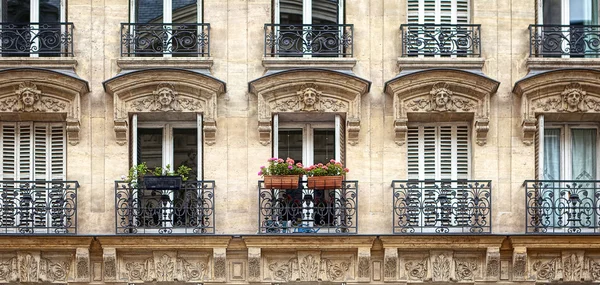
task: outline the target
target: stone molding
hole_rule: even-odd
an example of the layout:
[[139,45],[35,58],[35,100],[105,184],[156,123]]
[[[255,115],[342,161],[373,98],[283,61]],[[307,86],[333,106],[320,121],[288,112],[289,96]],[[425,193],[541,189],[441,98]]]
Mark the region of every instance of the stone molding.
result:
[[79,135],[81,115],[81,97],[89,92],[87,82],[71,75],[51,70],[32,68],[17,68],[0,70],[3,80],[0,86],[0,120],[65,121],[66,125],[67,139],[70,145],[75,145],[79,143]]
[[526,63],[528,71],[537,70],[551,70],[558,69],[581,68],[600,69],[600,59],[596,58],[572,58],[550,57],[545,58],[541,57],[528,57]]
[[168,67],[170,68],[193,69],[210,69],[213,64],[213,57],[122,57],[117,59],[117,65],[122,70],[135,70],[139,69],[162,68]]
[[454,69],[429,69],[405,74],[388,81],[385,85],[385,93],[393,97],[395,142],[399,145],[403,145],[406,141],[409,120],[412,115],[430,114],[419,118],[432,121],[452,121],[458,118],[465,119],[472,117],[473,125],[477,145],[485,145],[487,141],[487,134],[489,130],[490,96],[495,93],[499,85],[498,82],[482,75],[467,71]]
[[0,69],[7,68],[36,68],[49,69],[62,70],[75,71],[78,62],[76,58],[72,57],[3,57],[0,63]]
[[341,70],[350,71],[353,69],[357,62],[356,58],[341,58],[313,57],[309,58],[301,57],[263,57],[262,64],[267,70],[276,70],[293,69],[301,67],[304,68],[319,68],[335,70]]
[[115,77],[104,82],[105,91],[114,97],[114,127],[117,143],[124,146],[127,142],[129,116],[134,113],[164,113],[202,113],[203,123],[204,143],[212,146],[216,140],[217,97],[225,92],[225,83],[207,75],[192,71],[180,69],[149,69],[130,72]]
[[573,121],[595,121],[600,112],[600,79],[600,70],[584,69],[564,69],[545,72],[527,77],[517,82],[513,89],[513,93],[521,98],[521,106],[523,143],[528,146],[533,144],[536,131],[537,116],[541,114],[548,116],[548,120]]
[[[341,72],[323,69],[293,69],[266,75],[249,83],[249,91],[258,97],[258,127],[260,143],[265,146],[271,143],[272,115],[279,113],[337,113],[346,115],[347,142],[351,145],[356,145],[358,141],[358,134],[360,129],[361,105],[361,97],[369,91],[370,82],[350,74]],[[308,103],[303,94],[307,93],[307,89],[316,90],[318,101]]]
[[466,58],[467,57],[455,58],[441,57],[437,58],[427,57],[397,57],[397,65],[399,70],[417,70],[439,68],[468,69],[466,70],[477,70],[481,71],[485,63],[485,59],[480,57]]

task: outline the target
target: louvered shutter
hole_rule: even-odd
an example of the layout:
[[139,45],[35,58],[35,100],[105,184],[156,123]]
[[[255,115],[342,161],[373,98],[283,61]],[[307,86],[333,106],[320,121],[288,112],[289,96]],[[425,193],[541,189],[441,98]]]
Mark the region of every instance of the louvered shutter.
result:
[[29,122],[22,122],[17,124],[18,132],[18,139],[17,143],[18,151],[18,158],[17,165],[18,171],[17,180],[32,180],[32,175],[33,157],[32,153],[33,151],[33,125]]
[[408,0],[407,5],[407,22],[410,24],[468,24],[470,21],[469,4],[469,0]]
[[469,1],[467,0],[456,0],[457,4],[456,21],[457,24],[469,24],[470,22],[470,16]]
[[[15,151],[17,138],[16,140],[16,123],[2,123],[2,141],[1,139],[2,147],[2,180],[10,181],[11,180],[15,180],[16,164],[17,159]],[[17,192],[12,183],[7,183],[1,186],[5,189],[3,189],[1,201],[2,201],[2,226],[7,227],[13,227],[16,223],[16,198]]]
[[544,121],[544,115],[539,115],[536,121],[536,130],[534,139],[535,151],[535,175],[536,179],[543,180],[544,173],[543,169],[544,165],[544,130],[545,126]]

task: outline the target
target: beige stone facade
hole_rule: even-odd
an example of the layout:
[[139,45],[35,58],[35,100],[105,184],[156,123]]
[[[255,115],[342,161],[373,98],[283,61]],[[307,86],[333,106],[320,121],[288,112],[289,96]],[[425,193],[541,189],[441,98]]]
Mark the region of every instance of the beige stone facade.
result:
[[[354,25],[351,57],[265,57],[265,23],[272,23],[273,0],[203,0],[204,22],[210,23],[210,57],[121,57],[121,24],[129,21],[130,4],[125,0],[67,0],[67,20],[73,23],[73,57],[0,57],[0,122],[64,122],[66,132],[65,179],[79,182],[76,197],[76,233],[10,233],[0,236],[0,283],[36,283],[127,284],[135,283],[252,284],[325,284],[492,283],[600,282],[600,239],[597,212],[592,218],[592,226],[582,232],[527,233],[539,210],[526,209],[526,181],[538,178],[536,155],[540,114],[548,122],[583,122],[594,125],[600,122],[600,58],[530,57],[529,25],[536,23],[537,1],[470,0],[470,23],[481,25],[481,56],[403,57],[400,25],[407,23],[407,0],[345,0],[345,23]],[[258,227],[261,223],[258,170],[273,154],[274,116],[317,114],[342,116],[343,150],[348,181],[356,181],[355,233],[269,233]],[[214,182],[212,232],[150,233],[119,232],[117,182],[132,165],[132,115],[155,120],[188,120],[201,126],[200,154],[203,178]],[[443,232],[398,233],[393,229],[397,217],[392,181],[409,179],[409,132],[414,123],[434,124],[464,122],[469,130],[468,180],[491,181],[489,211],[483,221],[489,232]],[[299,96],[307,88],[316,89],[319,102],[306,107]],[[22,93],[28,90],[37,96],[33,104],[23,100]],[[158,97],[163,90],[173,96],[166,103]],[[435,101],[440,93],[451,98]]]

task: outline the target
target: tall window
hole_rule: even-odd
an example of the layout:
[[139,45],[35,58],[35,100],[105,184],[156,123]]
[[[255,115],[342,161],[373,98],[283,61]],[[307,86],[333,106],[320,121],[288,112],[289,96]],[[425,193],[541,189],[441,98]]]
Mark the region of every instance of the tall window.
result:
[[545,25],[569,25],[573,26],[582,25],[598,25],[598,4],[597,0],[540,0],[542,5],[542,12],[540,22]]
[[469,0],[408,0],[408,24],[469,24]]
[[302,24],[307,25],[329,25],[342,24],[344,23],[343,12],[343,0],[275,0],[274,19],[274,24],[285,24],[298,25]]
[[150,23],[168,23],[202,23],[202,0],[130,0],[131,5],[132,5],[130,18],[134,20],[135,23],[145,24]]

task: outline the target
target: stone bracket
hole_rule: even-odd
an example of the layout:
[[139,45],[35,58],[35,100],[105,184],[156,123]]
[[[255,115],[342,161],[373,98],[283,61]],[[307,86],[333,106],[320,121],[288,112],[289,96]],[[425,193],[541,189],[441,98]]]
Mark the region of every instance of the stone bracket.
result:
[[516,247],[513,249],[512,272],[512,281],[527,281],[528,276],[527,263],[527,247]]
[[476,119],[475,123],[476,143],[481,146],[485,145],[487,142],[487,136],[489,129],[489,119],[487,118]]
[[394,121],[395,141],[397,145],[401,146],[405,144],[406,142],[406,138],[408,129],[407,124],[408,119],[398,119]]
[[116,248],[103,248],[103,274],[104,282],[116,282],[118,278],[117,273],[117,267],[118,269],[117,260]]
[[76,251],[76,259],[75,257],[76,263],[75,278],[76,282],[90,282],[90,259],[89,248],[77,248]]
[[226,268],[226,248],[214,248],[213,251],[213,281],[216,282],[226,282],[226,277],[227,273]]
[[371,249],[366,247],[362,248],[358,248],[357,267],[358,265],[357,276],[357,282],[371,282]]
[[260,282],[261,280],[262,275],[261,258],[261,248],[251,247],[249,247],[248,250],[248,281],[251,282]]
[[398,248],[385,248],[384,255],[384,281],[387,282],[396,281],[399,275],[398,272]]
[[498,281],[500,276],[500,251],[499,247],[488,247],[486,253],[486,257],[485,264],[486,268],[484,277],[486,281]]

